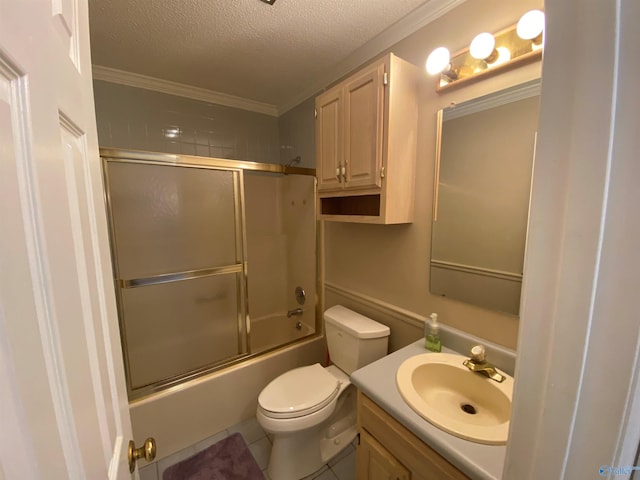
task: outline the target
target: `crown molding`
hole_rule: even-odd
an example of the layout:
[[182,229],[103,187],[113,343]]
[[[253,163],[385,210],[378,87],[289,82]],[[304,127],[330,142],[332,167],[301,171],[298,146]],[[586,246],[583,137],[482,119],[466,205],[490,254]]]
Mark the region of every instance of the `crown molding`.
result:
[[308,87],[289,102],[278,106],[278,113],[281,115],[322,90],[332,83],[341,78],[374,57],[448,12],[467,0],[430,0],[422,5],[375,37],[364,45],[356,50],[344,60],[338,63],[324,75],[320,76],[315,82],[311,83]]
[[93,65],[93,79],[169,94],[245,110],[277,117],[279,112],[276,106],[214,91],[148,76],[120,70],[99,65]]
[[290,110],[369,60],[466,1],[467,0],[430,0],[414,10],[408,15],[391,26],[351,54],[313,82],[304,90],[284,104],[276,106],[210,90],[98,65],[92,65],[94,79],[184,97],[264,114],[276,117]]

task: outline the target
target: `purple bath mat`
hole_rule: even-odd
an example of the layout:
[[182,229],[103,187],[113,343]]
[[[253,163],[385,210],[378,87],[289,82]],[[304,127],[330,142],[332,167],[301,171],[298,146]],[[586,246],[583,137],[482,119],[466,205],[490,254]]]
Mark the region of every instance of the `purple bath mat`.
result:
[[264,480],[264,476],[240,433],[235,433],[199,453],[166,469],[163,475],[163,480]]

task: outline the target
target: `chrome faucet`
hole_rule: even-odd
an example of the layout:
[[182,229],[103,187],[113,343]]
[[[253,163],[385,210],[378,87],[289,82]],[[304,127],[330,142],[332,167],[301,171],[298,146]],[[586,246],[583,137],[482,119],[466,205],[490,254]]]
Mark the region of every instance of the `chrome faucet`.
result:
[[303,313],[303,309],[299,307],[298,308],[290,310],[287,313],[287,318],[289,318],[295,315],[295,316],[302,315]]
[[477,345],[471,348],[471,357],[463,362],[463,365],[473,372],[480,373],[499,383],[503,382],[507,378],[498,372],[495,367],[486,360],[485,346],[481,345]]

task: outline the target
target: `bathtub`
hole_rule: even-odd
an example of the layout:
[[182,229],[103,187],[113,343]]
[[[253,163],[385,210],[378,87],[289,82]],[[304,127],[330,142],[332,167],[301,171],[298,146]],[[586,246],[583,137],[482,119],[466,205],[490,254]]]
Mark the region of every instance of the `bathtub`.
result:
[[313,315],[313,311],[309,312],[305,310],[303,315],[287,317],[286,313],[269,315],[258,318],[252,318],[251,322],[250,337],[250,351],[253,353],[266,351],[276,347],[284,345],[311,335],[316,331],[310,326],[314,320],[307,318]]
[[[260,391],[277,376],[295,367],[325,362],[326,344],[323,336],[313,335],[289,345],[261,354],[239,363],[130,402],[130,410],[135,444],[142,444],[147,437],[154,437],[157,444],[157,461],[212,435],[254,416]],[[264,342],[260,349],[269,348],[278,331],[282,334],[301,337],[305,330],[296,330],[295,325],[301,317],[287,319],[285,314],[255,322],[252,332],[252,342],[259,339]],[[312,331],[307,326],[307,334]]]

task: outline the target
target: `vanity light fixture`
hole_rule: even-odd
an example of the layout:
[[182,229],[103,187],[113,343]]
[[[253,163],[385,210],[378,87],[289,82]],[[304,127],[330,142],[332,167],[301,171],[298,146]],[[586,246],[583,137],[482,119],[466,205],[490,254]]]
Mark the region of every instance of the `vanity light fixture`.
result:
[[479,60],[485,60],[489,65],[498,59],[499,54],[495,47],[496,43],[495,37],[491,34],[486,32],[477,35],[470,43],[469,52],[472,57]]
[[504,71],[540,59],[542,54],[544,26],[544,13],[539,10],[533,10],[524,14],[517,24],[495,34],[484,32],[474,37],[468,48],[451,57],[449,51],[446,47],[438,47],[428,56],[426,64],[427,72],[431,75],[439,75],[436,91],[440,91],[458,85],[464,84],[487,77],[499,71]]
[[532,41],[532,48],[541,47],[542,45],[545,18],[543,12],[539,10],[531,10],[523,15],[520,19],[516,27],[517,36],[522,39]]
[[438,47],[428,57],[426,64],[426,69],[429,74],[434,75],[439,73],[444,76],[445,76],[450,80],[455,80],[457,77],[457,72],[452,69],[450,61],[450,51],[445,47]]

